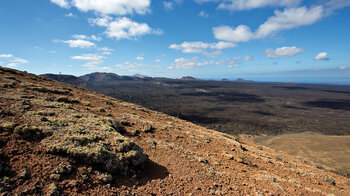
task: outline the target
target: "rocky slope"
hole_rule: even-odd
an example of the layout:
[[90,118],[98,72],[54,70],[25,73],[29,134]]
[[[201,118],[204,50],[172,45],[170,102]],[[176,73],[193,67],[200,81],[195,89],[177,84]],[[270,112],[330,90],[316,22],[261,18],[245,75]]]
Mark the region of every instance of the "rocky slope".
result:
[[0,194],[55,195],[63,194],[70,195],[143,195],[147,194],[160,195],[279,195],[350,195],[350,179],[327,172],[327,169],[297,157],[293,157],[256,144],[250,141],[213,131],[173,117],[132,104],[124,102],[86,90],[26,73],[0,67]]

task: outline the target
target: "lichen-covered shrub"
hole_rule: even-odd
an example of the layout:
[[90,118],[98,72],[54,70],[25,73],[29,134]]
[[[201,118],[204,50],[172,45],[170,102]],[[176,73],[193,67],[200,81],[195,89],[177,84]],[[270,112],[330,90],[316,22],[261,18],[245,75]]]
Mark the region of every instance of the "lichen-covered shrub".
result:
[[14,130],[16,126],[16,124],[12,122],[9,122],[5,121],[7,122],[2,122],[0,125],[0,132],[7,131],[9,132]]
[[147,159],[147,155],[144,154],[142,149],[130,140],[119,133],[111,126],[110,119],[89,115],[85,118],[80,118],[76,124],[59,129],[53,133],[53,135],[41,141],[45,151],[49,153],[65,155],[72,158],[78,159],[90,165],[95,165],[105,170],[110,173],[119,173],[125,175],[131,174],[134,168],[139,166]]
[[42,130],[35,126],[25,125],[19,125],[21,126],[17,126],[14,130],[15,133],[24,138],[28,139],[32,139],[36,137],[42,137],[44,135],[42,131]]

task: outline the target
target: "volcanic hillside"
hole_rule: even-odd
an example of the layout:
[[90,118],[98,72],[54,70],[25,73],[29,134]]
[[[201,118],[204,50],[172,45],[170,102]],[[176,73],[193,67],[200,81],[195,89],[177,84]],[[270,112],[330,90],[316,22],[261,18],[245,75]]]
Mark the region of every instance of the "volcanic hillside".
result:
[[18,194],[23,195],[57,195],[61,194],[72,195],[181,195],[269,195],[273,194],[290,195],[350,195],[350,179],[328,172],[326,167],[254,144],[253,142],[210,130],[176,118],[132,104],[120,101],[97,93],[26,73],[0,67],[0,193],[6,195]]

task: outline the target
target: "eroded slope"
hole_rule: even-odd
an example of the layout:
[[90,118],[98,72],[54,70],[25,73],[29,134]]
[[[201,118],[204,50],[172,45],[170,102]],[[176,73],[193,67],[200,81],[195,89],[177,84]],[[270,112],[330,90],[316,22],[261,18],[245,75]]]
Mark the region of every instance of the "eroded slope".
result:
[[173,194],[182,195],[186,194],[203,195],[213,194],[222,195],[272,194],[298,195],[302,194],[311,195],[349,195],[350,183],[348,179],[316,168],[313,163],[259,146],[248,140],[240,140],[231,136],[213,131],[173,117],[132,104],[124,102],[89,91],[14,70],[0,68],[1,135],[0,144],[1,165],[0,170],[0,192],[11,193],[36,194],[106,194],[136,195],[153,194],[166,195]]

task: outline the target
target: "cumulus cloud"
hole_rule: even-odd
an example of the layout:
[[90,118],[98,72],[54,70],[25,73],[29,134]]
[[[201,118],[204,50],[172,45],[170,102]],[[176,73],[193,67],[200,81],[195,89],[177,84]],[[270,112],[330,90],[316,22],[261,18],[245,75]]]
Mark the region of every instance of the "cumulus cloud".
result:
[[109,37],[112,38],[116,38],[117,40],[124,39],[136,39],[144,35],[151,34],[158,34],[156,35],[162,34],[162,30],[158,29],[152,29],[148,24],[144,23],[139,23],[134,21],[129,18],[125,17],[116,18],[115,20],[108,16],[98,18],[94,19],[90,19],[89,22],[95,25],[101,26],[106,28],[105,34]]
[[[222,41],[215,43],[208,43],[197,41],[199,42],[184,42],[180,44],[172,44],[168,47],[171,49],[179,50],[184,53],[199,53],[203,55],[210,56],[216,56],[220,54],[221,54],[220,50],[236,47],[237,45],[231,42],[226,42]],[[216,50],[214,51],[208,52],[207,50]]]
[[318,21],[323,17],[323,7],[321,6],[317,6],[309,9],[305,8],[307,7],[290,8],[286,9],[282,12],[277,10],[275,12],[275,16],[270,17],[266,22],[259,27],[255,35],[259,38],[263,38],[268,36],[273,33],[283,30],[295,28],[301,26],[309,25],[313,24]]
[[322,53],[318,53],[314,58],[314,60],[329,60],[328,55],[328,53],[326,52],[320,52]]
[[79,60],[92,61],[99,61],[105,58],[106,57],[95,54],[84,54],[80,56],[72,56],[71,58],[75,60]]
[[70,8],[70,3],[66,0],[50,0],[51,2],[63,8]]
[[253,37],[254,39],[254,33],[252,33],[249,27],[245,25],[240,25],[235,28],[233,28],[223,25],[225,26],[214,27],[213,30],[214,35],[216,39],[221,40],[223,40],[233,42],[245,42],[251,40]]
[[156,63],[160,63],[161,61],[161,59],[154,59],[155,64]]
[[151,0],[50,0],[51,2],[56,4],[61,7],[69,9],[72,6],[76,7],[79,10],[85,12],[89,11],[93,11],[98,13],[108,15],[106,14],[120,15],[133,14],[135,13],[140,14],[144,14],[148,12],[149,12],[149,7],[151,3]]
[[213,27],[213,32],[216,39],[221,40],[235,42],[245,42],[249,41],[253,39],[265,38],[273,34],[283,30],[291,29],[296,28],[302,26],[309,25],[313,24],[318,21],[323,17],[323,6],[317,6],[309,9],[305,7],[289,8],[284,9],[284,11],[280,11],[276,10],[275,15],[271,17],[264,23],[260,25],[256,32],[252,32],[252,31],[248,26],[244,25],[240,25],[236,27],[224,26]]
[[87,48],[96,47],[96,44],[90,41],[79,39],[75,40],[52,40],[55,42],[59,42],[64,43],[69,45],[69,47],[74,48],[83,48],[81,49]]
[[301,53],[305,50],[304,49],[298,48],[294,46],[292,47],[284,47],[278,48],[275,50],[271,49],[267,49],[262,52],[269,58],[282,58],[291,57]]
[[11,67],[17,67],[17,66],[29,63],[27,60],[13,56],[12,54],[0,54],[0,58],[1,60],[0,64],[3,64],[4,66]]

